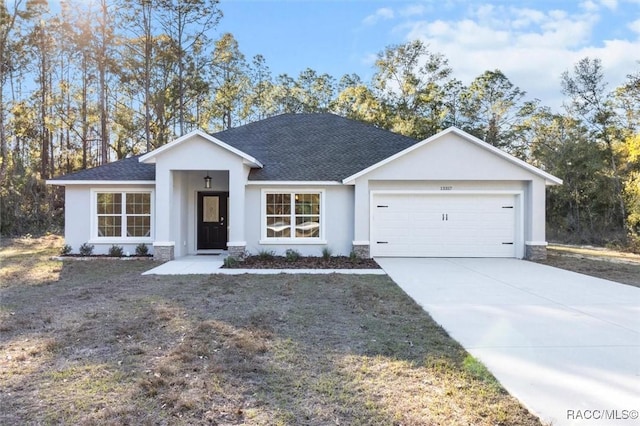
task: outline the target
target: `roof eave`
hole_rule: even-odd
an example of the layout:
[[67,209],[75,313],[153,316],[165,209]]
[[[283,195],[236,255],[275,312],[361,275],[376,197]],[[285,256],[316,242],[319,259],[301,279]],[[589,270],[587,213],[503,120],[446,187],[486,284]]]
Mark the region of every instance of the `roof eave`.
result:
[[141,185],[155,185],[155,180],[82,180],[79,179],[75,180],[47,180],[45,183],[49,185],[65,186],[74,185]]

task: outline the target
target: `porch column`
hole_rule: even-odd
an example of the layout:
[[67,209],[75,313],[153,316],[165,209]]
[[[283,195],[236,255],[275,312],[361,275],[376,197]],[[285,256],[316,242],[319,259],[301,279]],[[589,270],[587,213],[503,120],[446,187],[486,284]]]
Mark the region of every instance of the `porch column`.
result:
[[369,238],[370,220],[370,208],[369,189],[368,180],[356,180],[354,188],[354,239],[352,243],[354,253],[361,258],[370,258],[370,242]]
[[528,200],[531,216],[526,226],[525,258],[531,260],[538,260],[546,258],[546,249],[547,245],[546,238],[546,209],[545,205],[546,199],[546,188],[545,181],[541,179],[535,179],[528,184]]
[[165,261],[174,259],[174,252],[175,242],[172,238],[171,225],[171,204],[173,196],[173,174],[172,170],[162,169],[158,163],[156,169],[155,211],[155,236],[153,245],[154,249],[154,260]]
[[230,257],[240,260],[244,258],[246,249],[245,230],[245,187],[249,170],[247,166],[243,165],[229,170],[229,216],[228,221],[229,225],[228,240],[227,244]]

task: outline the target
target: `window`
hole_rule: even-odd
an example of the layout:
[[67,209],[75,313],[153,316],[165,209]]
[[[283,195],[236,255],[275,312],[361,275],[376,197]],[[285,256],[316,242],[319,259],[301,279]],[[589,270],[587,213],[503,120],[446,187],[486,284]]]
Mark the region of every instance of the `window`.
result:
[[97,232],[97,238],[147,238],[151,236],[151,192],[101,192],[96,194]]
[[266,218],[266,239],[319,239],[321,235],[321,193],[317,192],[294,192],[290,193],[265,193]]

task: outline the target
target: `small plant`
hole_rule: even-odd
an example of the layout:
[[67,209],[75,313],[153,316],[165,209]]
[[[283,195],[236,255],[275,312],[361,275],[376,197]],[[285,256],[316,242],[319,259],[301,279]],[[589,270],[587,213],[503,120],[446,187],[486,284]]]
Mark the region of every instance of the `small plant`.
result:
[[268,260],[272,260],[274,258],[275,254],[273,251],[269,250],[260,250],[257,255],[258,259],[264,261]]
[[224,260],[224,267],[227,268],[233,268],[237,265],[238,261],[233,257],[226,257]]
[[135,249],[136,256],[147,256],[148,254],[148,248],[146,244],[142,243],[141,243],[137,245]]
[[332,255],[331,249],[327,247],[326,247],[322,249],[322,256],[325,261],[329,261],[331,259]]
[[358,256],[355,250],[351,250],[351,251],[349,255],[349,260],[353,263],[357,262],[358,260]]
[[88,243],[84,243],[80,246],[79,250],[79,254],[84,257],[93,255],[94,245]]
[[301,255],[297,250],[293,249],[287,249],[285,253],[285,257],[288,262],[294,262],[298,260],[301,256]]
[[61,248],[60,250],[60,254],[61,256],[65,256],[69,255],[72,251],[72,246],[68,244],[64,244]]
[[109,256],[114,257],[123,257],[124,253],[123,247],[115,245],[112,245],[109,250]]

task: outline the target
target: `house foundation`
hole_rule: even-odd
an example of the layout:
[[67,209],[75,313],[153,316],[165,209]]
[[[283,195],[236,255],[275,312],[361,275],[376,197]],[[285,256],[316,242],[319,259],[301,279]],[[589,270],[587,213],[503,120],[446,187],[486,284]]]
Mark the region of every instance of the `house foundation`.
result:
[[247,254],[246,249],[246,243],[241,243],[236,244],[232,243],[228,243],[227,248],[228,246],[228,256],[233,259],[237,261],[244,261]]
[[531,244],[527,243],[525,246],[525,259],[532,261],[543,260],[547,258],[547,247],[546,243],[544,244]]
[[175,259],[174,249],[175,244],[172,242],[154,242],[153,245],[154,249],[154,253],[153,257],[154,261],[163,262],[171,261]]
[[370,254],[370,245],[368,241],[354,241],[352,245],[352,250],[356,257],[362,259],[367,259],[371,257]]

